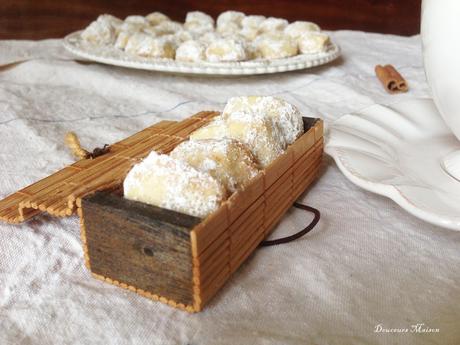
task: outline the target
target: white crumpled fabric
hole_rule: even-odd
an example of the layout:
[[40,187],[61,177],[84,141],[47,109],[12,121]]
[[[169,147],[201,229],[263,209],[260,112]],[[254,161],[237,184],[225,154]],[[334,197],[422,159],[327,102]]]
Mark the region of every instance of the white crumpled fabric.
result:
[[[390,200],[359,189],[343,177],[330,157],[325,157],[320,178],[299,200],[322,211],[322,220],[311,233],[292,243],[257,250],[229,281],[202,313],[191,315],[92,278],[84,266],[77,217],[61,219],[42,216],[22,225],[0,224],[0,344],[371,344],[460,344],[460,233],[432,226],[408,214]],[[63,135],[70,130],[78,133],[85,147],[94,147],[117,141],[162,119],[181,119],[203,109],[221,110],[229,97],[249,94],[276,95],[296,105],[305,115],[322,117],[328,124],[342,115],[377,102],[387,104],[429,95],[422,64],[420,36],[405,37],[346,31],[332,32],[333,39],[343,48],[343,58],[329,65],[302,71],[272,75],[222,78],[177,76],[74,61],[60,46],[60,40],[34,42],[0,41],[0,179],[1,198],[73,162],[64,144]],[[411,88],[407,94],[388,95],[375,78],[373,68],[378,63],[392,63],[407,79]],[[298,231],[312,218],[306,213],[291,208],[272,236],[277,237]],[[375,333],[376,326],[387,328],[407,328],[422,322],[425,328],[439,329],[439,333]]]

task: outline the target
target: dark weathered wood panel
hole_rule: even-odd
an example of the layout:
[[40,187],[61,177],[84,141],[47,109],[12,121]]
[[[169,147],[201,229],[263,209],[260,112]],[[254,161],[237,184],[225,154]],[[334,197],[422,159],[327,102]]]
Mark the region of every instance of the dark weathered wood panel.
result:
[[97,274],[187,305],[193,305],[192,272],[192,259],[190,241],[190,230],[199,223],[200,219],[144,204],[127,200],[120,196],[105,192],[101,192],[83,199],[82,203],[83,215],[86,231],[86,238],[91,270]]
[[221,12],[230,9],[243,11],[249,14],[263,14],[267,16],[277,16],[286,18],[290,20],[311,20],[316,22],[326,29],[348,29],[408,35],[419,33],[421,0],[324,0],[320,1],[312,0],[279,0],[275,2],[257,0],[253,1],[241,0],[226,0],[222,1],[206,0],[178,0],[174,1],[166,0],[151,1],[139,0],[128,1],[116,0],[95,0],[91,1],[73,0],[66,1],[52,0],[1,0],[0,5],[0,39],[10,38],[23,39],[36,39],[56,37],[62,37],[66,34],[84,27],[100,13],[110,13],[120,17],[132,14],[146,14],[155,10],[164,12],[176,20],[183,20],[186,12],[192,10],[200,10],[205,11],[215,16]]

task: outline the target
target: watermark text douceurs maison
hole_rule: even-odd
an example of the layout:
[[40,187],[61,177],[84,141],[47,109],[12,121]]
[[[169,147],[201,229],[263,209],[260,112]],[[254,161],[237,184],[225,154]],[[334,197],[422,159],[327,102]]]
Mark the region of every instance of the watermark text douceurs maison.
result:
[[440,332],[439,328],[433,328],[429,327],[423,323],[416,323],[418,324],[413,324],[408,327],[394,328],[390,328],[386,327],[382,324],[377,324],[374,328],[374,333],[438,333]]

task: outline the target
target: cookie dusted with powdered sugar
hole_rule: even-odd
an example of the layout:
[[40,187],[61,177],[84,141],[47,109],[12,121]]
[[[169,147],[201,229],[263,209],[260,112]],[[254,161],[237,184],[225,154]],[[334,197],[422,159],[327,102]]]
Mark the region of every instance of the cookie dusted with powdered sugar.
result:
[[153,151],[140,163],[135,165],[127,175],[123,183],[124,193],[124,197],[128,199],[141,202],[179,212],[190,215],[203,218],[217,209],[226,196],[225,188],[219,182],[206,172],[199,171],[183,161],[178,160],[166,155],[160,155]]
[[245,14],[243,12],[235,11],[226,11],[221,13],[218,17],[216,22],[217,26],[217,28],[227,25],[230,23],[236,24],[239,28],[241,25],[241,21],[245,18]]
[[309,54],[318,53],[326,51],[330,43],[330,39],[328,35],[320,32],[306,32],[298,39],[298,43],[300,51],[305,54]]
[[86,41],[91,43],[105,45],[112,44],[115,42],[117,34],[120,28],[123,23],[123,21],[111,15],[105,14],[101,15],[94,21],[81,33],[81,37]]
[[162,37],[156,38],[151,36],[144,33],[139,32],[131,36],[128,40],[125,47],[126,52],[144,57],[172,58],[176,57],[175,56],[176,43],[172,39],[168,37]]
[[[257,15],[249,15],[236,11],[227,11],[220,14],[216,20],[206,13],[199,11],[192,11],[187,13],[184,23],[175,22],[165,15],[159,12],[153,12],[146,16],[134,15],[126,17],[124,21],[109,15],[102,15],[85,29],[81,35],[84,40],[99,45],[110,46],[143,57],[176,59],[173,50],[188,41],[198,41],[205,45],[204,57],[202,57],[202,45],[195,43],[184,45],[177,56],[178,61],[200,62],[205,61],[216,63],[228,63],[252,60],[265,60],[286,59],[302,53],[307,54],[325,51],[330,43],[328,36],[322,33],[316,24],[306,21],[297,21],[289,24],[287,19]],[[151,37],[147,40],[141,33]]]
[[278,31],[282,31],[287,27],[288,23],[289,22],[285,19],[272,17],[269,17],[264,20],[259,26],[259,28],[260,32],[265,33],[275,32]]
[[296,21],[292,23],[291,23],[284,29],[284,33],[290,37],[294,39],[297,39],[301,37],[304,33],[313,32],[319,32],[320,30],[319,26],[316,24],[311,22],[305,21]]
[[159,24],[162,22],[166,21],[170,21],[170,18],[164,14],[160,12],[152,12],[145,17],[149,24],[149,25],[154,26]]
[[223,115],[224,119],[228,114],[236,113],[261,114],[271,118],[282,133],[284,139],[287,144],[291,144],[304,133],[304,128],[301,114],[297,108],[291,104],[279,98],[268,96],[245,96],[243,97],[234,97],[229,99],[223,111]]
[[196,35],[200,35],[205,33],[214,31],[214,19],[206,13],[199,11],[195,11],[191,12],[188,12],[185,19],[184,28],[189,31]]
[[245,145],[238,141],[231,139],[225,138],[223,139],[215,139],[193,140],[185,141],[175,148],[170,154],[171,157],[184,161],[196,169],[208,173],[224,185],[228,191],[232,193],[239,189],[244,188],[249,182],[253,178],[259,173],[259,169],[251,152]]
[[258,51],[261,56],[267,59],[276,59],[289,57],[294,56],[298,54],[298,45],[296,40],[292,39],[288,36],[281,32],[273,32],[267,33],[257,37],[254,41],[254,45]]
[[259,113],[237,112],[223,115],[217,117],[207,125],[199,129],[191,134],[190,138],[194,140],[203,139],[216,139],[229,138],[237,140],[246,145],[255,157],[259,165],[263,168],[267,166],[280,155],[284,152],[286,145],[283,135],[279,128],[271,118]]
[[259,28],[262,23],[266,20],[266,17],[262,15],[247,15],[249,16],[245,16],[241,21],[241,25],[243,28],[246,27]]
[[248,59],[245,44],[242,40],[230,38],[222,38],[210,42],[206,50],[206,59],[211,62],[243,61]]
[[206,59],[205,51],[206,49],[205,45],[201,42],[192,40],[190,40],[180,44],[176,51],[176,60],[180,61],[191,62],[197,62],[202,61]]
[[163,21],[156,25],[154,28],[158,36],[174,34],[182,30],[183,30],[183,25],[180,23],[173,21]]
[[138,15],[129,15],[131,16],[127,16],[124,20],[125,23],[127,23],[139,25],[146,26],[150,23],[148,21],[145,17]]

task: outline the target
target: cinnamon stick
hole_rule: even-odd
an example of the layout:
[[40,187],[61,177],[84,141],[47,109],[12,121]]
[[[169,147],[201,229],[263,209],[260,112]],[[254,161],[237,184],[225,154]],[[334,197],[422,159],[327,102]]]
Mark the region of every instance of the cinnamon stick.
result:
[[396,69],[391,65],[384,65],[386,66],[377,65],[375,68],[375,72],[378,78],[384,87],[388,92],[392,94],[402,92],[408,92],[408,86],[406,81]]

